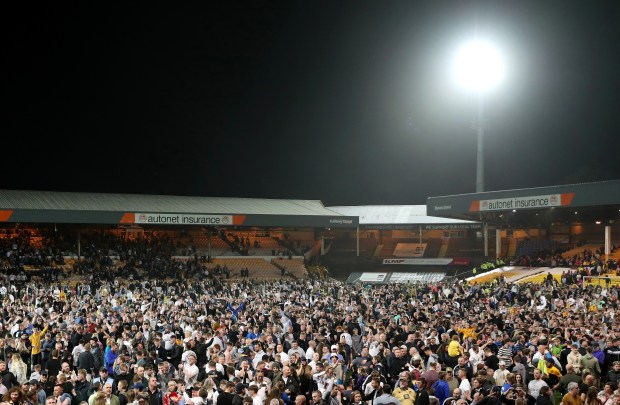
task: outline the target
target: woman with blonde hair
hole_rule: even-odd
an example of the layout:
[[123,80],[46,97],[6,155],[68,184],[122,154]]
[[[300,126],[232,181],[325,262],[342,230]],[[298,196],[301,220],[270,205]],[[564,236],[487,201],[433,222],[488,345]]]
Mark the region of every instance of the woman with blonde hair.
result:
[[27,382],[27,366],[20,355],[18,353],[14,353],[11,358],[11,363],[8,370],[14,374],[19,384],[23,384]]
[[210,403],[215,404],[217,401],[217,397],[219,394],[215,381],[210,377],[209,377],[204,380],[202,389],[203,389],[207,390],[208,394],[207,395],[207,402]]
[[23,362],[24,361],[28,361],[30,357],[31,350],[28,347],[26,343],[28,337],[24,334],[19,338],[14,339],[14,346],[15,352],[17,352],[20,356]]
[[174,380],[170,380],[167,385],[167,391],[164,393],[162,401],[163,405],[177,405],[180,400],[183,394],[178,392],[178,383]]
[[127,405],[137,405],[138,403],[137,399],[136,394],[133,390],[128,390],[130,391],[125,392],[126,404]]
[[106,405],[106,395],[102,392],[97,392],[94,399],[93,404],[94,405]]
[[357,390],[351,393],[351,405],[363,405],[367,402],[363,401],[363,396],[361,392]]

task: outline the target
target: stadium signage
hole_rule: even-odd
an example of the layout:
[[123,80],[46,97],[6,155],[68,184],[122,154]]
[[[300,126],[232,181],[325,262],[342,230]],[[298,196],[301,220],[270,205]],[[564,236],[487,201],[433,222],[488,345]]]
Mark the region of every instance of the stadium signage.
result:
[[383,260],[382,264],[387,265],[450,265],[455,264],[454,259],[450,258],[388,258]]
[[351,225],[353,224],[353,220],[349,219],[343,219],[337,218],[339,219],[330,219],[329,222],[331,224],[340,224]]
[[479,211],[491,211],[506,210],[519,209],[540,208],[561,206],[562,198],[561,194],[552,194],[546,195],[520,197],[499,199],[487,200],[480,200]]
[[233,222],[233,216],[229,215],[210,215],[188,214],[174,214],[152,213],[135,213],[135,224],[155,224],[178,225],[231,225]]
[[383,262],[383,264],[406,264],[407,260],[405,259],[384,259]]
[[423,228],[425,230],[455,230],[474,229],[478,229],[482,228],[482,223],[464,223],[458,224],[457,222],[453,224],[434,224],[424,225]]

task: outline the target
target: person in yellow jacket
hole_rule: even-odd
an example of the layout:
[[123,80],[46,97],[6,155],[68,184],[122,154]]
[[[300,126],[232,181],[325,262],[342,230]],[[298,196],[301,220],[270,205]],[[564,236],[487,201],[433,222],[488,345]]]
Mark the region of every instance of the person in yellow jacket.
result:
[[41,355],[41,340],[42,336],[44,336],[48,329],[48,325],[49,324],[45,323],[44,329],[40,331],[39,330],[38,326],[33,326],[33,331],[29,338],[31,345],[31,356],[32,364],[39,364]]
[[452,337],[447,350],[448,354],[448,358],[446,360],[446,364],[451,367],[456,366],[459,356],[465,351],[461,345],[459,340],[459,336],[456,334],[452,336]]

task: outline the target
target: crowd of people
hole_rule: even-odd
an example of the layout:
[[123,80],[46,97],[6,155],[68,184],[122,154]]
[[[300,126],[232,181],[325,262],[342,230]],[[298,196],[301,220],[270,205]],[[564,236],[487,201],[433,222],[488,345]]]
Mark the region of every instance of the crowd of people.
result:
[[[153,234],[139,241],[102,233],[82,237],[81,257],[72,274],[82,277],[76,284],[60,277],[54,265],[62,261],[63,248],[35,249],[28,245],[33,236],[22,228],[0,237],[0,298],[3,304],[0,325],[0,394],[7,405],[305,405],[488,405],[620,405],[620,318],[615,318],[620,290],[610,283],[586,287],[567,279],[560,283],[552,277],[543,284],[512,284],[500,279],[485,285],[458,283],[372,285],[346,284],[327,278],[290,279],[258,283],[250,277],[219,277],[204,273],[200,256],[182,260],[172,257],[179,245],[164,234]],[[39,264],[39,271],[23,271],[26,263]],[[570,274],[580,271],[586,260],[579,260]],[[60,241],[56,232],[49,231],[49,240]]]
[[106,280],[94,277],[92,284],[65,285],[55,282],[4,279],[0,333],[0,393],[7,404],[86,405],[250,405],[350,405],[443,405],[512,404],[620,405],[620,318],[615,317],[620,290],[613,286],[585,287],[550,283],[539,285],[511,284],[501,281],[489,285],[441,284],[349,285],[329,279],[285,280],[272,283],[256,283],[247,278],[164,281],[158,278]]

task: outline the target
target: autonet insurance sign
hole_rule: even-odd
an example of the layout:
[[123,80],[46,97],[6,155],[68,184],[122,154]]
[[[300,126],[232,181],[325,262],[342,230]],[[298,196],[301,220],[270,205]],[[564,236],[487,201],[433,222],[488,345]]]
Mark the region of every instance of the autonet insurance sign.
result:
[[561,206],[561,194],[551,194],[549,195],[543,195],[497,199],[483,200],[479,200],[479,211],[494,211],[499,210],[522,209],[535,208],[554,207]]
[[152,213],[135,213],[135,224],[161,224],[192,225],[229,225],[233,223],[233,216],[229,215],[212,215],[190,214],[174,214]]

